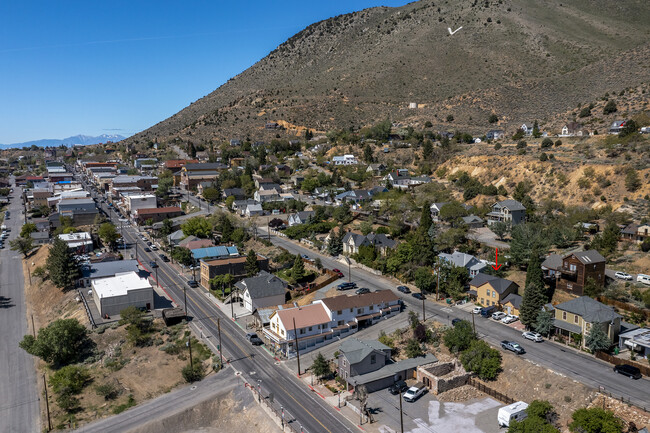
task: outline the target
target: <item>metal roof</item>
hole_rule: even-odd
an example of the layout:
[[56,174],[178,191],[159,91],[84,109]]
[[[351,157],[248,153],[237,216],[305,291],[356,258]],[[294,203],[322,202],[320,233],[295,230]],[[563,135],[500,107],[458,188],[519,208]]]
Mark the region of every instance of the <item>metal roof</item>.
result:
[[575,314],[583,318],[586,322],[593,323],[598,323],[609,322],[621,317],[620,315],[615,312],[613,308],[605,305],[587,296],[584,296],[561,303],[554,308]]
[[340,345],[339,349],[346,358],[350,364],[356,364],[364,360],[370,354],[378,351],[383,353],[387,350],[391,350],[391,348],[376,340],[359,340],[355,338],[351,338],[349,339],[345,339]]

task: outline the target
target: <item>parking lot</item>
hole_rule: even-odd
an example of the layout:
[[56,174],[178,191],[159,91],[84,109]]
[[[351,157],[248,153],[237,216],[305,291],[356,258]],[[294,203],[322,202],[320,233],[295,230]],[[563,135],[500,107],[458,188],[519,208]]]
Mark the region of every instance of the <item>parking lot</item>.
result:
[[[489,397],[474,399],[464,402],[439,402],[434,394],[426,393],[416,401],[411,403],[403,401],[403,411],[404,431],[414,433],[445,433],[452,432],[475,433],[496,433],[500,431],[497,421],[498,409],[504,405]],[[392,395],[385,389],[369,395],[368,406],[372,411],[376,422],[377,430],[382,433],[400,432],[399,396]]]

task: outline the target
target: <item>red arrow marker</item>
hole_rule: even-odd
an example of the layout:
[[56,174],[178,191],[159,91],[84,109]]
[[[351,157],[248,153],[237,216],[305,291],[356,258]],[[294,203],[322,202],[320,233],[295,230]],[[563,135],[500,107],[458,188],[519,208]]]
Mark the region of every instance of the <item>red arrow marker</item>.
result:
[[502,265],[499,265],[498,262],[498,247],[496,250],[495,258],[496,266],[492,265],[492,266],[494,270],[498,270]]

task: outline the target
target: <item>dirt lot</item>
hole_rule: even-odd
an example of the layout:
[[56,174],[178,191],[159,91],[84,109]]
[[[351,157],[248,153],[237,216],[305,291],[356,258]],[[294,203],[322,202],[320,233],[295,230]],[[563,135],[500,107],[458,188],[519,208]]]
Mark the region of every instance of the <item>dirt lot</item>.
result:
[[[158,318],[154,323],[157,332],[153,334],[153,345],[146,347],[134,347],[127,343],[127,333],[125,327],[115,324],[101,331],[95,330],[90,332],[90,337],[96,345],[95,355],[85,361],[84,366],[88,368],[92,378],[90,383],[79,396],[81,410],[71,417],[58,408],[50,389],[50,407],[53,423],[57,425],[71,419],[78,425],[113,414],[117,406],[126,404],[131,396],[135,404],[167,392],[184,382],[180,371],[188,362],[185,351],[169,354],[161,350],[164,345],[181,339],[187,329],[187,325],[178,325],[174,328],[166,328]],[[29,320],[33,316],[36,329],[44,327],[58,318],[75,318],[85,325],[90,326],[82,303],[76,301],[76,291],[63,292],[52,284],[49,280],[43,281],[39,278],[32,276],[32,285],[25,284]],[[25,262],[25,273],[29,265],[32,271],[40,266],[44,266],[48,251],[48,247],[43,247]],[[113,384],[119,389],[119,396],[114,400],[107,401],[96,392],[96,385]],[[205,366],[210,367],[210,354],[205,349],[196,347],[200,354],[194,358],[205,358]],[[36,363],[40,371],[49,376],[54,372],[43,362]],[[25,281],[30,279],[25,274]],[[171,333],[167,329],[173,329]]]

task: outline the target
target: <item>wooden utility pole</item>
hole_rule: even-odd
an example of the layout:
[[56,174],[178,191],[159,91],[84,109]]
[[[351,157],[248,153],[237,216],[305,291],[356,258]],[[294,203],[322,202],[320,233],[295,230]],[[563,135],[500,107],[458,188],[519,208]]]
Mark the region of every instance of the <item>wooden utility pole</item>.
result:
[[34,318],[33,314],[31,314],[31,318],[33,334],[33,337],[36,338],[36,331],[34,323]]
[[192,356],[191,339],[191,333],[190,336],[188,338],[188,344],[190,361],[190,365],[192,370],[193,370],[193,360]]
[[402,397],[402,392],[400,389],[399,397],[399,401],[400,417],[400,421],[401,433],[404,433],[403,420]]
[[476,333],[475,322],[475,317],[474,319],[475,314],[473,312],[472,314],[472,318],[473,332]]
[[43,378],[45,394],[46,409],[47,415],[48,424],[48,428],[47,430],[48,432],[52,430],[51,423],[50,413],[49,408],[49,399],[48,394],[47,385],[45,377],[45,374],[43,374]]
[[422,320],[424,323],[426,319],[425,316],[425,296],[422,292]]
[[300,366],[299,349],[298,344],[298,340],[296,327],[295,318],[293,318],[294,335],[294,339],[297,358],[298,370],[298,376],[300,376],[300,370],[301,372]]
[[220,318],[217,319],[218,333],[219,343],[220,363],[220,368],[223,368],[223,352],[221,335],[220,324]]
[[185,318],[187,322],[188,317],[187,310],[187,302],[186,293],[186,289],[187,288],[183,287],[184,296],[184,300]]

